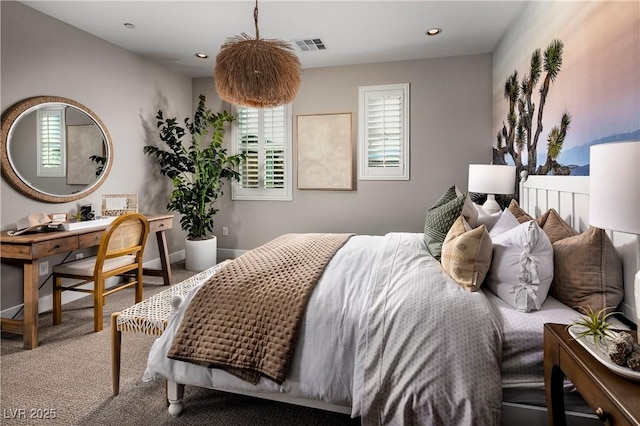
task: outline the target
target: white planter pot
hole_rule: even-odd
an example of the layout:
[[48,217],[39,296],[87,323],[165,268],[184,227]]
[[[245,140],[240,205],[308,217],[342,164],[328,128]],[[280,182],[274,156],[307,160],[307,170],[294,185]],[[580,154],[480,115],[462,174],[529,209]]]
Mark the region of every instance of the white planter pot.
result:
[[215,236],[209,239],[196,241],[185,239],[185,269],[192,271],[202,271],[216,265],[217,261],[217,239]]

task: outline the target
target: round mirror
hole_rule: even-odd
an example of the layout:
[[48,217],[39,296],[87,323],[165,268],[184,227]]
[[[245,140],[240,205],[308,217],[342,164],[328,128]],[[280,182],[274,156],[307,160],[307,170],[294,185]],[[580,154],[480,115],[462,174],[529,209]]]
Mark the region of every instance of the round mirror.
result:
[[2,138],[0,146],[0,155],[3,176],[14,188],[24,195],[40,201],[58,203],[73,201],[84,197],[94,192],[107,177],[113,161],[113,147],[108,131],[102,122],[90,109],[70,99],[52,96],[41,96],[23,100],[13,105],[2,113]]

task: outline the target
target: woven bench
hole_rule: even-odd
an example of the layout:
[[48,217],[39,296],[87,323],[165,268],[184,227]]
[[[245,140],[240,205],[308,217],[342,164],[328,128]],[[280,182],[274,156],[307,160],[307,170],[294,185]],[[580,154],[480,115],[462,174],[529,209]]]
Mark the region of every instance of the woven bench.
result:
[[166,328],[172,312],[172,299],[176,309],[189,292],[200,285],[224,266],[229,261],[224,261],[177,284],[173,285],[167,289],[120,312],[114,312],[111,316],[111,342],[112,364],[112,383],[114,396],[119,394],[120,371],[121,365],[121,333],[125,331],[160,336]]

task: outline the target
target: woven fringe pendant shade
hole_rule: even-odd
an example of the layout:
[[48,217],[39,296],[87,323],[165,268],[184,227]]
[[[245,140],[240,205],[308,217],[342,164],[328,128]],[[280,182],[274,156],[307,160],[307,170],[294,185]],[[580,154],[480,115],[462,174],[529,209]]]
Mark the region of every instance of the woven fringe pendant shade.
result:
[[263,39],[259,37],[258,22],[258,7],[257,0],[254,10],[254,17],[256,32],[255,40],[243,32],[241,36],[230,37],[221,47],[221,51],[217,54],[214,75],[215,87],[221,99],[237,105],[259,108],[268,108],[290,103],[295,97],[300,84],[300,63],[291,46],[283,40]]

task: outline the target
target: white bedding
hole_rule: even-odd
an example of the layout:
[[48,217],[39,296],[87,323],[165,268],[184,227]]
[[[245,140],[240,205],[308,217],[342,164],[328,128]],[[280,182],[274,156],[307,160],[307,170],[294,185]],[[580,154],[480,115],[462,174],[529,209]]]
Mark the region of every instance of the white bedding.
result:
[[[351,406],[355,396],[352,389],[355,354],[355,344],[360,315],[372,266],[378,248],[384,236],[353,236],[329,263],[313,292],[300,329],[300,338],[297,343],[288,379],[281,386],[263,377],[255,387],[221,370],[209,369],[193,364],[172,360],[166,357],[173,336],[184,314],[185,309],[196,290],[190,293],[163,335],[153,343],[148,359],[148,364],[143,377],[145,381],[168,378],[180,383],[231,391],[270,392],[284,392],[295,397],[320,400],[337,405]],[[305,335],[314,337],[306,340]]]
[[[387,416],[387,421],[391,421],[397,410],[416,412],[421,420],[430,419],[430,424],[448,424],[448,420],[457,419],[471,425],[474,418],[487,419],[480,424],[493,424],[500,412],[500,396],[499,361],[501,344],[498,318],[482,293],[469,293],[456,284],[427,252],[422,234],[398,233],[385,236],[354,236],[337,253],[327,267],[312,294],[301,327],[290,372],[282,386],[263,377],[255,387],[223,371],[169,359],[166,355],[186,307],[197,290],[190,293],[165,332],[152,346],[143,380],[169,379],[178,383],[238,392],[284,392],[294,397],[318,400],[351,408],[352,417],[360,416],[362,407],[368,424],[378,423],[375,418]],[[383,401],[379,398],[364,397],[363,389],[385,396]],[[375,353],[387,354],[386,363],[377,363]],[[450,349],[461,340],[460,357]],[[370,327],[382,329],[380,334],[370,332]],[[415,373],[405,373],[405,364]],[[375,312],[371,318],[362,312]],[[394,380],[402,375],[402,383]],[[465,335],[465,330],[476,330]]]
[[[550,323],[568,324],[581,317],[580,313],[550,296],[547,297],[539,311],[519,312],[487,289],[482,289],[486,296],[499,313],[502,323],[503,332],[502,365],[501,369],[502,379],[502,387],[507,388],[519,388],[544,389],[543,362],[543,343],[544,323]],[[613,318],[609,320],[621,328],[628,328]]]
[[544,389],[543,364],[543,339],[544,323],[550,322],[564,324],[568,324],[580,316],[578,312],[549,296],[538,311],[522,312],[518,311],[487,289],[482,290],[497,310],[503,323],[503,334],[502,365],[501,370],[503,387],[534,388]]
[[502,403],[500,380],[500,363],[502,340],[499,318],[490,303],[481,292],[468,292],[443,271],[439,262],[427,253],[425,243],[409,234],[396,233],[387,235],[378,253],[369,287],[370,299],[364,311],[364,345],[359,345],[357,368],[364,368],[361,412],[363,425],[496,425],[500,423]]

